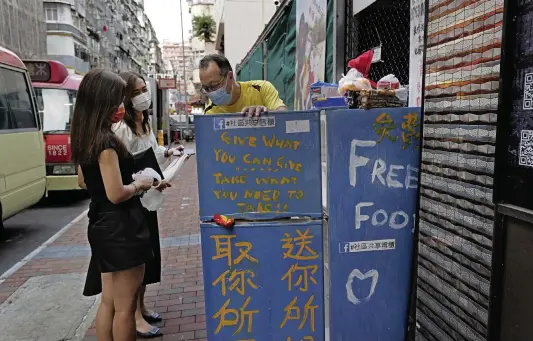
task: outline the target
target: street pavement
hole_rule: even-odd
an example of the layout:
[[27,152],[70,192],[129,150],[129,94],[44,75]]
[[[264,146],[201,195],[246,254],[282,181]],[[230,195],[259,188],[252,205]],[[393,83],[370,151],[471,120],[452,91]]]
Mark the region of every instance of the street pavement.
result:
[[4,240],[0,242],[0,275],[2,274],[33,251],[88,208],[89,200],[83,191],[77,192],[64,192],[53,195],[34,206],[5,221]]
[[[75,221],[55,240],[50,243],[19,269],[4,280],[0,280],[0,328],[3,341],[50,341],[63,340],[96,341],[94,319],[98,302],[97,298],[84,298],[81,293],[90,255],[86,234],[87,219],[84,213]],[[173,186],[166,191],[166,199],[163,207],[159,212],[160,233],[162,252],[162,283],[147,286],[146,301],[148,306],[161,314],[165,320],[159,324],[165,336],[153,339],[159,341],[187,340],[192,341],[206,341],[204,299],[199,230],[196,161],[194,156],[187,160],[173,181]]]

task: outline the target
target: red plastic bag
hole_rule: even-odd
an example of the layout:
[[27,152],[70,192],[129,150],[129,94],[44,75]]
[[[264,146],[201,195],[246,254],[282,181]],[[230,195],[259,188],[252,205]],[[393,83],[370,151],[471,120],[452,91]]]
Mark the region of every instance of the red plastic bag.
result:
[[235,220],[226,216],[218,214],[214,214],[213,219],[216,224],[220,226],[225,228],[230,229],[235,225]]

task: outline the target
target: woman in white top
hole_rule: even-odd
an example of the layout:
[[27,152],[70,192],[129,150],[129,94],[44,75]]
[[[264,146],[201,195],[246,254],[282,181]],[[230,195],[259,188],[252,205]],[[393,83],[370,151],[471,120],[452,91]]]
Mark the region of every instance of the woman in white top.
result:
[[[132,154],[143,151],[149,148],[153,148],[155,154],[158,162],[162,169],[164,169],[163,165],[167,162],[168,158],[172,155],[175,149],[182,149],[182,147],[168,149],[158,145],[155,135],[152,131],[150,119],[147,109],[140,112],[134,112],[134,114],[139,116],[134,117],[130,114],[130,110],[136,110],[132,108],[128,109],[127,103],[126,106],[125,115],[121,121],[113,124],[112,128],[115,133],[125,145]],[[136,89],[133,95],[136,96],[131,99],[133,104],[136,108],[144,108],[151,103],[151,98],[147,88],[144,84],[141,90]],[[138,78],[139,86],[145,82],[142,78]],[[131,74],[127,72],[119,75]],[[140,93],[138,91],[145,91]]]
[[[157,140],[151,128],[148,109],[151,105],[151,96],[148,90],[144,79],[138,74],[131,72],[126,72],[119,74],[127,84],[125,93],[123,117],[114,117],[112,129],[126,147],[130,153],[134,154],[152,147],[158,162],[161,166],[166,163],[167,158],[174,154],[175,149],[182,150],[182,146],[175,148],[167,149],[157,144]],[[140,289],[136,314],[136,321],[137,335],[142,338],[152,338],[162,335],[160,329],[149,324],[163,320],[159,314],[147,308],[144,303],[144,297],[146,285],[161,282],[161,258],[157,212],[147,210],[143,208],[147,217],[150,233],[151,244],[154,255],[153,259],[146,263],[144,280]],[[96,279],[92,277],[89,269],[84,295],[99,294]],[[162,180],[157,187],[161,191],[171,186],[166,180]]]

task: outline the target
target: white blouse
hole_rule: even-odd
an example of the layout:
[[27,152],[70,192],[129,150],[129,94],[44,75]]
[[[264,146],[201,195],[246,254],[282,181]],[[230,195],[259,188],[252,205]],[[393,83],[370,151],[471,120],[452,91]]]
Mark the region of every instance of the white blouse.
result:
[[112,125],[112,130],[119,138],[124,144],[131,154],[135,154],[144,151],[149,148],[153,148],[156,158],[161,168],[164,169],[163,165],[169,160],[164,156],[166,148],[158,145],[156,138],[151,129],[147,134],[140,136],[135,135],[128,125],[123,121],[121,121]]

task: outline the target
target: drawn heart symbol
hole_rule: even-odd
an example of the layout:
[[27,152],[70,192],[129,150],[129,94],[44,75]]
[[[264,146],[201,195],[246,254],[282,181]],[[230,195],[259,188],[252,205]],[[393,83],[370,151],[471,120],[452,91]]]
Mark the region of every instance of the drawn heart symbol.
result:
[[[373,294],[377,285],[379,274],[377,270],[370,270],[364,274],[358,269],[354,269],[350,274],[347,281],[346,286],[347,297],[348,301],[349,301],[355,305],[359,304],[369,299]],[[371,277],[372,281],[369,293],[366,297],[361,299],[357,298],[353,292],[352,286],[353,282],[356,278],[363,281]]]

